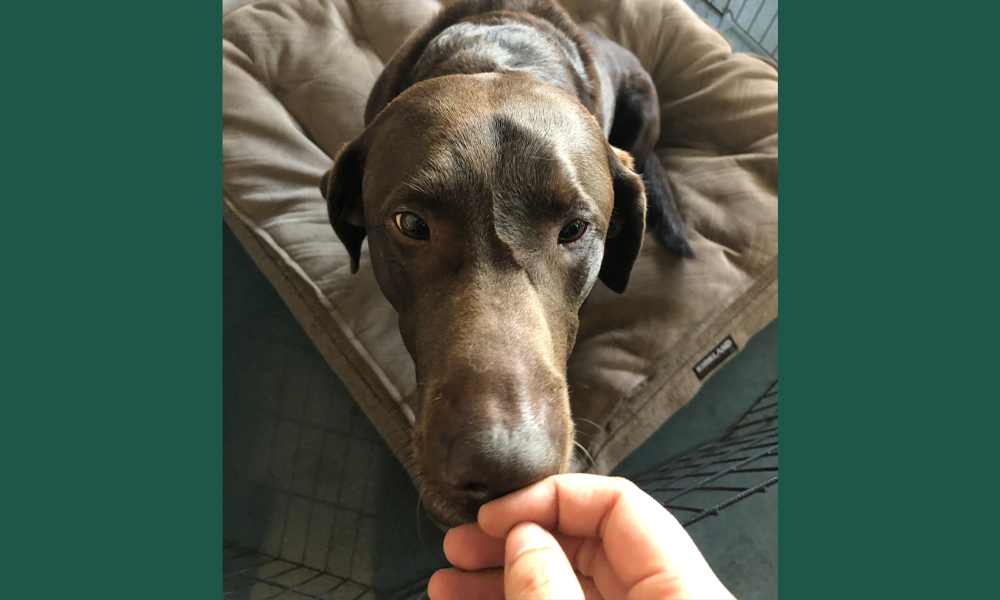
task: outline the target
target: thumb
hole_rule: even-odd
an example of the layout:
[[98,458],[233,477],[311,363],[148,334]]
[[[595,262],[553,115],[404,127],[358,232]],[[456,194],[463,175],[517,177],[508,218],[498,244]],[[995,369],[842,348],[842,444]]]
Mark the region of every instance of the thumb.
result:
[[505,596],[506,600],[532,600],[573,598],[582,600],[584,596],[576,575],[560,545],[550,533],[535,523],[525,522],[514,527],[507,536],[504,577]]

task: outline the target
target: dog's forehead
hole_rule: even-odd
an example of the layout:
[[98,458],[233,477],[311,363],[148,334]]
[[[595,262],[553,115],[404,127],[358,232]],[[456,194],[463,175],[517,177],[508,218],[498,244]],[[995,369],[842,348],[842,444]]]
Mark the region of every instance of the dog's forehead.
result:
[[523,76],[494,74],[446,76],[419,83],[394,100],[372,124],[368,167],[378,178],[365,177],[366,195],[387,199],[402,187],[444,199],[464,194],[508,192],[519,195],[528,192],[542,194],[554,202],[572,197],[585,198],[600,212],[610,211],[611,183],[607,160],[607,143],[596,120],[572,96]]

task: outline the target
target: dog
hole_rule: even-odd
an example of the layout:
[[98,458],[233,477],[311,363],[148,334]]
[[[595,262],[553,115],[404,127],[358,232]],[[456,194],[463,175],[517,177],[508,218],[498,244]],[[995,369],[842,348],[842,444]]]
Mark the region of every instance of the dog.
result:
[[401,336],[415,363],[419,397],[412,447],[421,497],[431,519],[446,527],[474,521],[481,504],[571,467],[575,435],[565,371],[578,329],[578,310],[597,280],[621,294],[642,244],[647,218],[667,248],[680,256],[693,257],[664,169],[653,152],[660,120],[656,90],[635,56],[607,39],[581,31],[560,7],[548,0],[463,0],[448,7],[410,36],[377,79],[366,106],[364,132],[344,146],[320,183],[333,228],[349,253],[352,273],[358,270],[362,241],[368,237],[371,263],[380,289],[398,313]]

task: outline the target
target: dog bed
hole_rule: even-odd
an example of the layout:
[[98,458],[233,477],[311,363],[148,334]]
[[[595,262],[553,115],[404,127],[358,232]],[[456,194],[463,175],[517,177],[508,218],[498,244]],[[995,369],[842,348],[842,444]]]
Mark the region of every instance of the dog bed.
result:
[[[578,23],[613,40],[634,52],[656,83],[661,104],[662,128],[657,150],[670,176],[696,259],[676,259],[649,232],[625,293],[619,296],[598,283],[581,310],[578,340],[567,366],[571,400],[581,442],[591,455],[591,472],[607,473],[692,398],[707,376],[777,315],[777,72],[772,63],[750,55],[734,53],[725,38],[702,21],[682,0],[563,0],[562,4]],[[362,132],[366,98],[382,67],[410,32],[441,8],[434,0],[261,0],[229,11],[223,18],[223,214],[225,220],[397,456],[405,457],[414,416],[415,370],[398,332],[397,316],[377,286],[364,245],[359,273],[351,275],[348,255],[331,228],[318,182],[343,144]]]

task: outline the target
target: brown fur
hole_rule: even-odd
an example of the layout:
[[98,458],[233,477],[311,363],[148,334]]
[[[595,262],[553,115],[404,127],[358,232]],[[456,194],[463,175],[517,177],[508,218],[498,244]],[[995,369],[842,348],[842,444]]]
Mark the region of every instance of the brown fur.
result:
[[[594,50],[564,12],[553,3],[528,0],[469,0],[451,6],[411,37],[388,64],[369,97],[365,132],[343,148],[321,183],[335,231],[348,249],[352,271],[358,270],[362,241],[368,237],[372,267],[381,289],[398,313],[401,336],[415,362],[420,404],[413,433],[413,455],[420,472],[421,495],[432,518],[447,526],[472,520],[483,502],[570,467],[574,435],[566,379],[566,362],[575,342],[579,308],[598,278],[615,291],[624,291],[646,227],[644,187],[627,152],[613,148],[607,140],[605,106],[616,108],[602,97],[602,75]],[[400,213],[415,213],[429,226],[429,239],[408,238],[395,221]],[[561,244],[559,231],[578,220],[588,224],[580,239]],[[639,131],[643,144],[648,143],[649,131]]]

